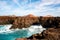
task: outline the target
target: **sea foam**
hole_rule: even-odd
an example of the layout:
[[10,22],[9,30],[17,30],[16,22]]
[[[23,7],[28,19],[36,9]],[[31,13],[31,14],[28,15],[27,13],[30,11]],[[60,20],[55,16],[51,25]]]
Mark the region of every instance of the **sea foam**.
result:
[[[34,34],[39,33],[40,33],[44,30],[47,30],[44,28],[40,25],[41,26],[33,25],[27,28],[18,29],[20,28],[12,29],[9,28],[13,25],[0,25],[0,40],[3,39],[1,40],[6,40],[6,39],[11,40],[15,40],[17,38],[24,38],[29,37]],[[3,36],[4,38],[4,39],[2,38]]]
[[12,30],[8,29],[13,25],[10,24],[8,25],[0,25],[0,33],[6,32],[10,32]]

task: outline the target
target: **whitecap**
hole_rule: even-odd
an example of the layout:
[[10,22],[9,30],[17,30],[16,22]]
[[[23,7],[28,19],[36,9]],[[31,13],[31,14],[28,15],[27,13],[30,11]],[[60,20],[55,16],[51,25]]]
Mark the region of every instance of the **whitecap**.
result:
[[10,24],[8,25],[0,25],[0,33],[11,32],[10,27],[13,25]]

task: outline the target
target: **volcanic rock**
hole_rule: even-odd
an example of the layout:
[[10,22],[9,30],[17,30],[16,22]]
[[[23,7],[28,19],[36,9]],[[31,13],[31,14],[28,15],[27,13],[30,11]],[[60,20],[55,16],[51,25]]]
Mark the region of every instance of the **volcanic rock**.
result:
[[56,29],[54,28],[50,28],[44,31],[40,34],[35,34],[28,38],[26,39],[38,40],[60,40],[60,28]]

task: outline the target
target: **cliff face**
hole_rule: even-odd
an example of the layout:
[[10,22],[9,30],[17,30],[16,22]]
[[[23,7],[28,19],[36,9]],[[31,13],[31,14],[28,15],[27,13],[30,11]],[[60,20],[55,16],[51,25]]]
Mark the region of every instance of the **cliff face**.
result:
[[60,26],[60,17],[39,17],[29,16],[17,17],[4,16],[0,16],[0,25],[3,24],[13,24],[13,27],[12,25],[11,29],[14,28],[12,29],[19,28],[24,28],[22,27],[26,28],[31,26],[32,25],[40,25],[40,23],[43,27],[48,28],[59,28]]
[[13,21],[14,18],[13,17],[5,16],[0,16],[0,25],[4,24],[2,25],[7,24],[12,24],[14,20]]
[[40,23],[43,27],[47,28],[51,28],[54,27],[52,28],[56,27],[54,28],[58,27],[56,28],[60,27],[60,17],[41,17],[39,18],[40,22]]
[[4,16],[0,16],[0,25],[3,24],[3,25],[6,24],[12,24],[13,26],[9,29],[14,29],[18,28],[22,29],[20,28],[26,28],[31,26],[32,25],[41,25],[45,28],[46,28],[48,29],[44,31],[40,34],[35,34],[28,38],[23,38],[19,39],[21,38],[15,40],[29,40],[27,39],[32,40],[60,40],[60,17],[41,17],[43,16],[38,17],[29,15],[30,16],[17,17]]
[[40,25],[40,24],[45,28],[59,28],[60,26],[60,17],[20,17],[16,19],[15,19],[13,23],[13,26],[10,28],[24,28],[22,27],[26,28],[31,26],[32,25]]
[[24,28],[22,27],[26,28],[31,26],[32,24],[37,22],[38,24],[39,21],[37,17],[21,17],[17,18],[15,21],[14,19],[13,26],[10,28]]

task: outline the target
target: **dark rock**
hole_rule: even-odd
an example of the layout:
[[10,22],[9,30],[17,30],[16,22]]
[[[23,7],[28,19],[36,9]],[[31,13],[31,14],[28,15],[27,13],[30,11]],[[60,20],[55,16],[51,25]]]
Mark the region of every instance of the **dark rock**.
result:
[[[41,25],[45,28],[46,28],[48,29],[44,31],[40,34],[35,34],[28,38],[25,38],[27,40],[60,40],[60,17],[41,17],[43,16],[38,17],[30,15],[29,16],[17,17],[4,16],[0,16],[0,25],[10,24],[14,25],[9,29],[13,29],[20,28],[18,29],[30,27],[32,25]],[[22,40],[23,39],[24,40],[24,38],[21,39]],[[20,40],[19,38],[18,40]]]
[[40,34],[35,34],[28,38],[26,39],[30,39],[35,40],[33,39],[38,40],[60,40],[60,28],[56,29],[54,28],[50,28],[44,31]]
[[41,25],[45,28],[60,28],[60,17],[41,17],[43,16],[38,17],[31,15],[27,15],[29,16],[21,16],[23,17],[19,16],[21,17],[16,17],[4,16],[0,16],[0,25],[4,24],[2,25],[7,24],[12,24],[13,26],[9,29],[14,29],[18,28],[22,29],[20,28],[26,28],[31,26],[32,25]]
[[28,40],[25,38],[18,38],[15,40]]
[[45,28],[56,28],[60,27],[60,17],[40,17],[39,20],[40,20],[40,24]]

